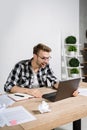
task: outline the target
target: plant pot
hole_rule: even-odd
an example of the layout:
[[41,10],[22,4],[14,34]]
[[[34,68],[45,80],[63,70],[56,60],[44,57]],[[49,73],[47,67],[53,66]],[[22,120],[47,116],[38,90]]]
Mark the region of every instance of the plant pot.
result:
[[76,54],[76,52],[72,51],[68,52],[68,55],[73,56],[77,55]]
[[79,77],[79,74],[71,74],[72,79],[73,78],[75,78]]

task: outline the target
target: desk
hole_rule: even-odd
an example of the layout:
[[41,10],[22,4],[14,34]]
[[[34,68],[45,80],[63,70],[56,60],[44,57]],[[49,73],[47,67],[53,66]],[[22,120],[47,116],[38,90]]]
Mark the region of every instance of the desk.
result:
[[[76,97],[72,97],[56,102],[49,102],[48,100],[48,103],[51,109],[51,112],[42,114],[40,114],[38,110],[38,106],[41,102],[44,99],[38,98],[33,98],[28,100],[17,102],[11,106],[17,106],[22,105],[38,119],[30,122],[29,122],[18,125],[17,126],[7,127],[0,128],[0,130],[37,130],[35,129],[40,130],[50,130],[52,129],[68,123],[71,122],[75,121],[87,116],[87,97],[82,96],[78,96]],[[52,91],[50,88],[41,88],[41,91],[44,93],[48,93],[46,92]]]

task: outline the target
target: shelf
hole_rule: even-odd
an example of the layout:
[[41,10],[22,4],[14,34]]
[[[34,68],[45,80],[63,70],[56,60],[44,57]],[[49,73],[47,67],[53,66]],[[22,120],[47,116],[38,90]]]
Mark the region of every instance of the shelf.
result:
[[81,64],[87,64],[87,61],[85,61]]
[[87,51],[87,48],[84,48],[80,51]]
[[[75,73],[79,71],[79,73],[77,76],[78,77],[79,74],[79,76],[80,77],[82,77],[82,68],[84,68],[83,64],[81,64],[81,63],[83,59],[81,58],[83,58],[83,54],[81,54],[80,50],[80,46],[82,46],[82,44],[80,44],[77,42],[74,44],[69,44],[71,43],[68,44],[64,42],[62,42],[62,47],[61,45],[62,49],[62,57],[63,61],[61,65],[62,65],[61,73],[62,71],[63,73],[61,77],[63,78],[70,79],[68,78],[73,78],[73,76],[71,74],[71,69],[72,69],[76,70],[73,72]],[[77,63],[79,61],[78,65],[80,66],[77,67],[70,67],[69,65],[69,61],[74,58],[75,58],[76,58],[77,61],[78,59]],[[77,51],[73,53],[68,50],[74,50],[72,51],[76,50]],[[75,46],[75,48],[73,47],[71,46]],[[73,64],[75,64],[74,61]],[[70,47],[72,48],[69,48]]]
[[82,51],[83,59],[82,65],[84,66],[83,71],[83,77],[84,77],[83,81],[86,82],[87,82],[87,44],[86,46],[87,42],[86,44],[84,42],[84,48],[80,51]]
[[69,45],[76,46],[82,46],[82,45],[78,43],[76,44],[66,44],[66,43],[63,45],[67,46],[71,46]]
[[67,69],[77,68],[78,69],[84,68],[84,66],[73,67],[67,66]]
[[87,75],[83,75],[83,77],[87,77]]
[[[67,76],[63,74],[62,80],[63,79],[68,79],[65,77]],[[84,79],[84,77],[77,76],[76,78],[79,78]],[[69,79],[74,79],[74,78],[70,76],[70,77],[67,78]]]
[[76,57],[84,57],[81,55],[70,55],[66,54],[66,57],[71,57],[69,58]]
[[83,77],[82,75],[81,79],[85,79],[84,75]]

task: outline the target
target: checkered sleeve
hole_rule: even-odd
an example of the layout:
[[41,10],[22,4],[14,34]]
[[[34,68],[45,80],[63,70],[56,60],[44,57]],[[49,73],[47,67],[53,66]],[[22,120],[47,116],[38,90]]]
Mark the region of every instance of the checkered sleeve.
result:
[[14,86],[19,84],[21,77],[20,79],[21,75],[21,68],[20,64],[16,64],[15,66],[10,73],[4,86],[4,89],[6,92],[10,92],[11,88]]
[[58,80],[54,74],[53,70],[52,69],[48,67],[47,74],[47,78],[51,84],[51,86],[55,86],[53,85],[55,84],[59,81]]

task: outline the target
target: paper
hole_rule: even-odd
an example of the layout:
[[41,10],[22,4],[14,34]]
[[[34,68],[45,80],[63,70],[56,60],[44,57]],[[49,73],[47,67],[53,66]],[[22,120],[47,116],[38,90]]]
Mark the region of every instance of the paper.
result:
[[0,121],[2,124],[3,126],[3,124],[9,126],[15,125],[27,122],[31,121],[36,120],[36,117],[35,117],[22,106],[16,106],[18,107],[8,108],[4,110],[3,111],[0,116]]
[[87,96],[87,88],[79,88],[78,91],[79,91],[79,95]]
[[0,113],[2,113],[5,108],[6,110],[6,105],[4,104],[0,104]]
[[26,94],[20,93],[16,93],[12,94],[8,94],[9,97],[16,101],[24,100],[27,99],[35,97],[34,96]]
[[42,103],[38,106],[38,110],[42,113],[49,112],[52,110],[48,108],[50,107],[49,106],[47,102],[46,101],[42,101]]
[[7,107],[13,104],[15,101],[14,101],[5,94],[1,95],[0,96],[0,105],[1,105],[5,104],[6,106]]
[[5,126],[5,122],[4,122],[2,117],[1,116],[0,114],[0,127],[4,127]]

